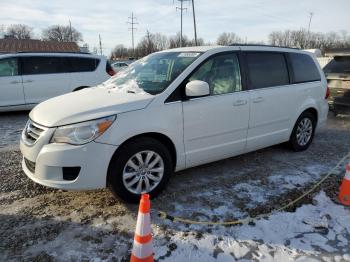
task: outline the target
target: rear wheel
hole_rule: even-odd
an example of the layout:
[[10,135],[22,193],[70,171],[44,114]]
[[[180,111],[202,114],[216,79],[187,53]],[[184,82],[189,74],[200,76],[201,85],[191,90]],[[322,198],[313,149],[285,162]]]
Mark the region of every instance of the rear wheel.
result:
[[302,151],[307,149],[310,145],[313,139],[316,125],[316,121],[314,115],[310,112],[303,112],[297,120],[290,138],[289,143],[293,150],[298,151]]
[[167,148],[160,142],[152,138],[145,138],[147,137],[133,140],[122,146],[113,157],[110,164],[108,172],[108,184],[114,193],[125,201],[136,203],[138,202],[142,193],[148,193],[151,197],[155,197],[160,193],[167,183],[172,172],[172,161],[171,156]]

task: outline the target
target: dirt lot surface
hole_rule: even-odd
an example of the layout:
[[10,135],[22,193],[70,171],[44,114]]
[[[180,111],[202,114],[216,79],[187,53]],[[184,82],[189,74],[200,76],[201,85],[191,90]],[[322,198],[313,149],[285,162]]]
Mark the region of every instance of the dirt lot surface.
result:
[[[186,225],[157,218],[157,210],[163,210],[172,215],[197,220],[224,221],[265,213],[295,198],[326,174],[350,149],[350,117],[340,116],[336,118],[330,115],[327,126],[318,132],[312,145],[307,151],[296,153],[281,145],[217,162],[178,173],[173,176],[167,188],[160,197],[152,201],[152,225],[154,240],[155,259],[159,261],[344,261],[350,261],[350,210],[335,203],[336,191],[344,174],[344,170],[328,180],[314,193],[286,212],[280,212],[251,224],[232,227],[214,226]],[[137,213],[137,206],[126,204],[114,198],[108,189],[88,192],[67,192],[47,188],[36,184],[26,177],[21,170],[21,155],[18,148],[20,133],[25,124],[28,113],[0,114],[0,261],[128,261],[130,254]]]

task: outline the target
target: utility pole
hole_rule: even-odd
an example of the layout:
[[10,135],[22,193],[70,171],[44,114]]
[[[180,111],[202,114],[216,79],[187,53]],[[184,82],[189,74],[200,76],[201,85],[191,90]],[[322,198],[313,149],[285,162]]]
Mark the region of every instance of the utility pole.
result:
[[182,42],[183,44],[182,38],[183,40],[183,32],[182,34],[183,28],[183,10],[187,10],[187,8],[183,8],[183,2],[187,1],[191,1],[189,0],[178,0],[180,3],[180,7],[176,7],[176,10],[180,10],[181,16],[181,22],[180,37],[180,47],[182,47]]
[[196,22],[195,13],[195,9],[194,0],[192,0],[192,6],[193,14],[194,30],[195,43],[196,47],[198,45],[197,38]]
[[71,22],[69,19],[69,30],[70,38],[70,42],[72,42],[73,41],[72,34]]
[[137,29],[133,26],[136,24],[137,24],[139,23],[134,21],[136,21],[136,17],[135,17],[132,12],[131,17],[128,17],[128,19],[132,20],[127,22],[127,23],[131,25],[131,28],[128,29],[131,30],[132,34],[132,43],[133,57],[135,57],[134,39],[134,30],[135,30]]
[[152,53],[151,40],[151,36],[148,30],[147,30],[146,34],[147,40],[147,54],[148,54]]
[[308,32],[308,36],[310,32],[310,29],[312,18],[314,14],[315,13],[311,12],[309,13],[309,17]]
[[309,14],[309,22],[308,26],[307,39],[305,44],[305,48],[306,48],[310,41],[310,29],[312,18],[314,14],[315,13],[311,12]]
[[102,46],[101,37],[99,33],[99,45],[100,51],[100,55],[102,55]]

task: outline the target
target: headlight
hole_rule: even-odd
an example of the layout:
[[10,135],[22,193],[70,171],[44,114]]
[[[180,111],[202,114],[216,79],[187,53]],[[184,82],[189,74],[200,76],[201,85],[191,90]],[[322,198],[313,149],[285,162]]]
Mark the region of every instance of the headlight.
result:
[[108,117],[99,119],[70,125],[59,127],[56,129],[54,134],[51,140],[52,143],[66,143],[75,145],[79,145],[88,143],[92,141],[104,133],[112,124],[116,118],[116,116],[112,116]]

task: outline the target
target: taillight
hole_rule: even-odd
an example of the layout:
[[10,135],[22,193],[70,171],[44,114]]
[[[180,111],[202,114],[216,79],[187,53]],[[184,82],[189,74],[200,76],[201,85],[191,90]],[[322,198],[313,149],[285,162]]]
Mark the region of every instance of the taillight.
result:
[[109,62],[107,60],[106,67],[106,71],[110,76],[114,76],[116,73],[113,69]]
[[325,99],[328,99],[330,95],[330,90],[328,86],[327,87],[326,92]]
[[114,76],[116,73],[112,68],[107,71],[107,72],[110,76]]

